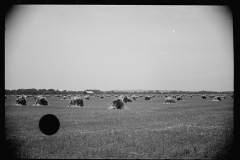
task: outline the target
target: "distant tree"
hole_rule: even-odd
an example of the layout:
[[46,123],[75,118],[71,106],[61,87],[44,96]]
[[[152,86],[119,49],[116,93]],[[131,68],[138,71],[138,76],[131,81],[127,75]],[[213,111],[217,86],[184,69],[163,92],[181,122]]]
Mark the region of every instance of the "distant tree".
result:
[[67,90],[63,90],[62,93],[63,94],[67,94],[68,93]]
[[56,93],[54,89],[49,89],[44,93],[49,94],[51,95]]

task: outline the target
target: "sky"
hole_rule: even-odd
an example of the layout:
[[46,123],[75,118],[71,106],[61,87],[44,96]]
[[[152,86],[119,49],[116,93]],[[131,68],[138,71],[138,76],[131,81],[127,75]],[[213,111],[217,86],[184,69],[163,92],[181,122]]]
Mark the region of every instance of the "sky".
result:
[[132,5],[128,6],[120,5],[40,5],[16,5],[14,9],[8,14],[5,20],[5,89],[31,89],[29,88],[80,91],[88,89],[98,89],[103,91],[112,90],[152,90],[215,91],[233,91],[234,68],[233,59],[233,23],[232,16],[227,7],[221,6],[184,6]]

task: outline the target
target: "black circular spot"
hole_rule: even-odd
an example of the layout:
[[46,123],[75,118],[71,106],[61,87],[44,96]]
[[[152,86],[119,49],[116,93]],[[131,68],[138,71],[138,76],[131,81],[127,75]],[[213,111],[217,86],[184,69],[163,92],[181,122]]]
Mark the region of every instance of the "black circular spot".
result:
[[60,127],[60,123],[57,117],[51,114],[46,114],[48,115],[44,115],[40,120],[39,123],[39,127],[43,134],[49,135],[53,135],[54,134],[58,131]]

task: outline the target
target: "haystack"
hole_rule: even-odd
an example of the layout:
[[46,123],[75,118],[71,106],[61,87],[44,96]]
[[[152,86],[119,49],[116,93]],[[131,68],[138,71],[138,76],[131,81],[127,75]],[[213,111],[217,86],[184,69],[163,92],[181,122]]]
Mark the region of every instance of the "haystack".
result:
[[121,98],[119,99],[122,99],[124,103],[132,102],[132,99],[128,98],[130,97],[125,96],[121,97],[120,95]]
[[17,104],[26,105],[27,101],[26,98],[27,97],[23,95],[23,96],[18,97],[16,100],[16,102]]
[[83,99],[80,97],[72,97],[70,101],[69,100],[69,105],[67,107],[73,106],[77,107],[80,106],[80,107],[84,106]]
[[145,100],[150,100],[151,98],[151,96],[147,96],[146,95]]
[[221,99],[225,99],[227,98],[223,95],[219,97],[221,97]]
[[87,95],[83,97],[85,98],[83,99],[89,100],[90,99],[89,95]]
[[138,98],[136,96],[132,96],[132,99],[135,100]]
[[216,96],[212,95],[207,96],[210,98],[214,98]]
[[179,101],[183,101],[182,97],[180,96],[179,96],[175,98],[177,99],[175,100]]
[[110,102],[110,107],[107,109],[123,109],[124,105],[124,103],[122,99],[118,98],[116,100],[115,98],[112,102],[111,104]]
[[42,106],[49,105],[47,99],[45,97],[39,96],[36,98],[36,100],[35,104],[31,105],[33,106],[37,105],[38,106]]
[[212,101],[221,101],[221,97],[219,96],[215,96]]
[[165,100],[165,104],[176,103],[175,99],[171,97],[167,97]]
[[202,99],[206,99],[207,97],[204,95],[201,96]]
[[123,95],[120,95],[118,98],[122,99],[126,96]]
[[67,96],[63,96],[60,100],[69,100],[71,99]]

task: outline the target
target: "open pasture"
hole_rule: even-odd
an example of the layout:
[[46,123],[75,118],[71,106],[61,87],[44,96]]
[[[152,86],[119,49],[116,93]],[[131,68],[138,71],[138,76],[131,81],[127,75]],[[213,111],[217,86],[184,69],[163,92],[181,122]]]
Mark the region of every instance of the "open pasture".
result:
[[[16,157],[21,158],[123,158],[146,159],[173,158],[196,159],[223,158],[231,145],[233,138],[233,99],[228,97],[219,102],[214,102],[209,98],[205,99],[195,96],[193,98],[183,97],[184,101],[179,101],[174,104],[164,104],[165,97],[155,97],[150,100],[146,100],[142,97],[130,103],[125,104],[130,110],[107,110],[108,106],[115,97],[108,97],[102,98],[94,97],[90,97],[90,100],[84,100],[84,107],[74,108],[68,108],[69,100],[62,100],[58,97],[47,98],[51,106],[30,106],[35,102],[35,98],[27,98],[27,106],[14,106],[16,97],[8,97],[5,101],[5,125],[6,139]],[[38,126],[40,118],[46,114],[53,114],[58,117],[60,124],[60,128],[55,135],[49,136],[42,134]]]

